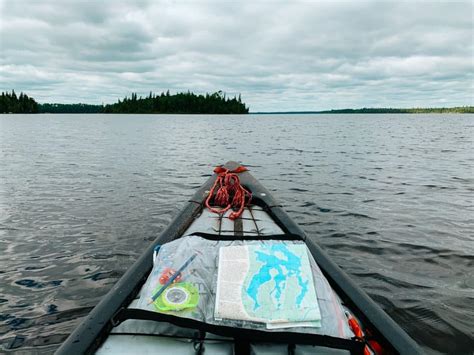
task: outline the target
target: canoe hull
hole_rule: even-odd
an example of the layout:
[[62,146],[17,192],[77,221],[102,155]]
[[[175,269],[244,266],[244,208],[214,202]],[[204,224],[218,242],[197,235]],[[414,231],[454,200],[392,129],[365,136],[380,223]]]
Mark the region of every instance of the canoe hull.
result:
[[[252,203],[261,206],[285,234],[294,236],[304,241],[316,261],[332,287],[341,299],[351,310],[358,319],[372,332],[374,336],[389,353],[412,354],[422,353],[416,343],[357,285],[341,270],[317,244],[314,240],[308,238],[304,232],[288,215],[277,202],[268,190],[263,187],[248,171],[239,174],[242,185],[252,191],[253,196]],[[108,336],[115,324],[113,319],[121,310],[126,308],[138,294],[152,268],[153,252],[155,245],[160,245],[181,237],[203,210],[205,199],[216,177],[214,174],[194,195],[170,224],[150,246],[92,311],[78,326],[57,351],[57,354],[86,353],[91,353],[97,350]],[[234,169],[239,164],[230,162],[225,165],[229,169]]]

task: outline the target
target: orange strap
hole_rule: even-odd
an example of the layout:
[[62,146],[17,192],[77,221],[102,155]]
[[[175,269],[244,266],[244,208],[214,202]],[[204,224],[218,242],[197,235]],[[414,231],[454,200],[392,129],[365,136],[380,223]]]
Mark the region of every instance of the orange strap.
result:
[[367,355],[376,354],[376,355],[384,353],[383,349],[379,343],[377,341],[373,340],[369,340],[367,341],[359,323],[354,317],[349,316],[348,321],[349,326],[353,332],[356,338],[360,339],[360,340],[365,342],[370,345],[371,351],[367,345],[364,348],[364,355]]

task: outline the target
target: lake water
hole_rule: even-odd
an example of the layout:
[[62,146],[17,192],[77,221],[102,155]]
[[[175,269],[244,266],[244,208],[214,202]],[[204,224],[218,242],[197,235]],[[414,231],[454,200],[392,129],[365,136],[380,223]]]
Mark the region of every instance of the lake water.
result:
[[214,165],[231,160],[242,161],[262,183],[272,191],[288,212],[369,295],[429,353],[471,354],[474,347],[474,214],[473,202],[474,180],[474,115],[256,115],[234,116],[128,115],[0,115],[0,351],[52,352],[165,227],[197,188],[207,179]]

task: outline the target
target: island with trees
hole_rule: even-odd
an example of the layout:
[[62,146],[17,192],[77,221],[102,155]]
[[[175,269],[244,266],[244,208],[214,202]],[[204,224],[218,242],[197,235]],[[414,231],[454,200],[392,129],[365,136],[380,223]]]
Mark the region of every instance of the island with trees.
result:
[[126,97],[114,104],[104,106],[102,113],[157,113],[180,114],[246,114],[250,111],[241,100],[241,96],[230,98],[225,96],[227,95],[221,91],[211,94],[199,95],[189,92],[183,93],[179,93],[172,95],[168,91],[157,96],[151,92],[147,97],[137,97],[137,94],[132,94],[130,98]]

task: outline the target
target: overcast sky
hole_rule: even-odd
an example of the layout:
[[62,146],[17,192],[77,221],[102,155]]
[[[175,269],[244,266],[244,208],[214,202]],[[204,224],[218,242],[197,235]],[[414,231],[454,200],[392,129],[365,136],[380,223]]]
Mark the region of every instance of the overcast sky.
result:
[[78,1],[42,1],[0,0],[0,90],[24,91],[41,102],[62,102],[110,103],[132,93],[192,91],[202,93],[221,90],[231,95],[240,93],[252,111],[313,110],[353,107],[393,107],[473,105],[474,76],[473,2],[349,2],[237,1]]

